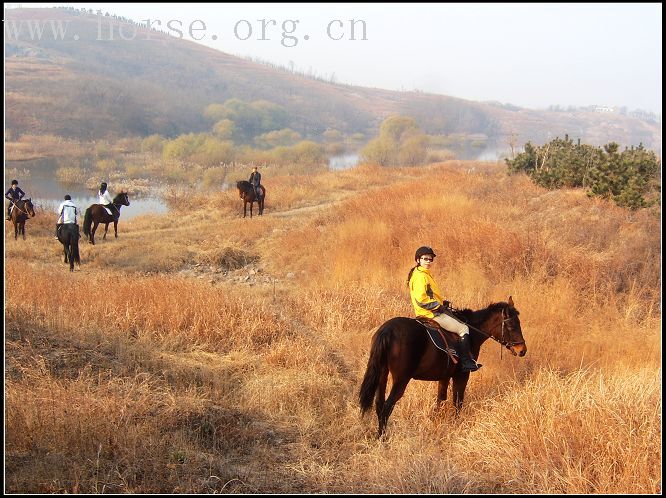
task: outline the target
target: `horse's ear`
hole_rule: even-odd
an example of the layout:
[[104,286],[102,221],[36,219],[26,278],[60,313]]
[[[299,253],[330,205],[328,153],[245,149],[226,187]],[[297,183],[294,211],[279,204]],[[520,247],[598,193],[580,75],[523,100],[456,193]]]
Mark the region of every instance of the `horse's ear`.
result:
[[512,296],[509,296],[508,302],[509,306],[514,307],[514,303],[512,299]]

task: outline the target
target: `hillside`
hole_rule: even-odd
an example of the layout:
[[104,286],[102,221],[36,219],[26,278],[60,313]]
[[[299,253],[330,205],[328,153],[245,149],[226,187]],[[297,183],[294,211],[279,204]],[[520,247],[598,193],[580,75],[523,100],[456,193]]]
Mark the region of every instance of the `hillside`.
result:
[[[544,143],[549,137],[569,135],[595,145],[616,141],[626,145],[642,142],[648,147],[661,150],[660,125],[624,116],[589,113],[559,113],[521,109],[417,92],[400,92],[330,83],[238,58],[210,48],[134,25],[128,28],[125,21],[65,9],[5,9],[6,25],[14,28],[5,31],[5,104],[6,128],[11,136],[47,134],[81,139],[158,134],[169,136],[208,129],[211,125],[201,117],[206,105],[236,98],[248,101],[267,100],[285,107],[291,119],[290,127],[306,137],[316,139],[329,127],[349,135],[358,132],[372,136],[385,116],[401,114],[413,116],[428,134],[480,134],[505,145],[508,136],[515,134],[520,144],[528,140]],[[100,22],[137,30],[134,39],[122,41],[117,34],[113,41],[98,39]],[[48,24],[52,20],[67,24],[67,35],[56,40]],[[29,34],[28,21],[46,26],[40,40]]]

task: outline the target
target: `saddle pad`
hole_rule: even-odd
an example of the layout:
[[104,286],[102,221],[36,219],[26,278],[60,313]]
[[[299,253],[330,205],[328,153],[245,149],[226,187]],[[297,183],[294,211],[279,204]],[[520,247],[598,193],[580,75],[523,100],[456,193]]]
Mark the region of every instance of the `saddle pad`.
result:
[[106,211],[109,215],[113,216],[113,213],[110,208],[107,207],[103,205],[102,206]]

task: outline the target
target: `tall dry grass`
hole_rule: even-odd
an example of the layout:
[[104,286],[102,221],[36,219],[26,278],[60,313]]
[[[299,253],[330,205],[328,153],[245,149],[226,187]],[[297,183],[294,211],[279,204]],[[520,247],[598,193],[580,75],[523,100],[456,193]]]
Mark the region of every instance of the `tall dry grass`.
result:
[[[28,240],[5,240],[6,387],[6,489],[11,492],[465,493],[660,493],[661,380],[659,219],[647,212],[631,213],[572,191],[548,192],[489,164],[470,165],[453,161],[431,167],[384,169],[365,167],[347,171],[271,178],[266,216],[242,220],[236,191],[189,197],[188,205],[166,216],[141,216],[120,224],[118,238],[81,246],[82,264],[72,275],[62,262],[61,245],[51,239],[53,222],[45,212],[27,223]],[[494,343],[485,345],[480,357],[484,367],[470,379],[462,415],[456,419],[449,403],[435,411],[436,384],[412,381],[392,414],[386,439],[376,441],[374,415],[361,420],[356,400],[374,329],[390,316],[411,315],[405,281],[416,246],[430,244],[438,254],[434,271],[445,294],[458,306],[477,308],[514,296],[529,350],[524,359],[502,354]]]

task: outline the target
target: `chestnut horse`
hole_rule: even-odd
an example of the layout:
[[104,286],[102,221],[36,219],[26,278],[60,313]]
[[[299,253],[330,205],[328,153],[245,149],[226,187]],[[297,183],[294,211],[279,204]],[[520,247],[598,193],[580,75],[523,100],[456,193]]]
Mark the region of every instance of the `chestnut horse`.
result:
[[83,227],[84,234],[89,238],[89,243],[94,244],[94,236],[97,228],[100,223],[105,224],[105,229],[103,239],[105,239],[108,229],[109,223],[113,222],[114,228],[115,238],[118,238],[117,229],[117,225],[121,207],[130,205],[130,201],[126,192],[120,192],[113,200],[113,205],[118,212],[117,217],[110,214],[107,211],[101,204],[93,204],[85,211]]
[[25,223],[30,217],[35,217],[34,206],[30,199],[21,199],[23,200],[13,201],[14,205],[11,212],[11,219],[14,225],[15,233],[15,240],[17,240],[19,234],[22,234],[23,239],[25,240]]
[[246,218],[246,213],[247,203],[250,202],[250,215],[252,218],[252,209],[254,201],[258,203],[259,215],[262,215],[264,210],[264,202],[266,194],[266,191],[263,185],[260,185],[261,195],[257,198],[254,188],[248,181],[238,181],[237,186],[240,198],[244,201],[244,212],[243,217]]
[[[462,407],[464,395],[470,372],[461,373],[460,362],[450,362],[445,352],[434,346],[422,324],[413,318],[395,317],[381,325],[372,337],[370,355],[365,375],[359,393],[361,411],[364,415],[372,406],[374,397],[380,437],[385,431],[388,419],[396,403],[403,395],[406,387],[411,379],[439,382],[437,401],[438,407],[446,399],[449,382],[453,378],[453,401],[457,414]],[[527,350],[520,323],[512,298],[508,301],[491,304],[487,308],[477,311],[467,309],[455,311],[456,316],[470,326],[470,349],[474,360],[478,358],[481,346],[490,337],[510,350],[513,355],[525,356]],[[392,377],[392,388],[386,401],[385,394],[389,371]],[[457,345],[459,341],[456,334],[451,334],[451,343]]]

